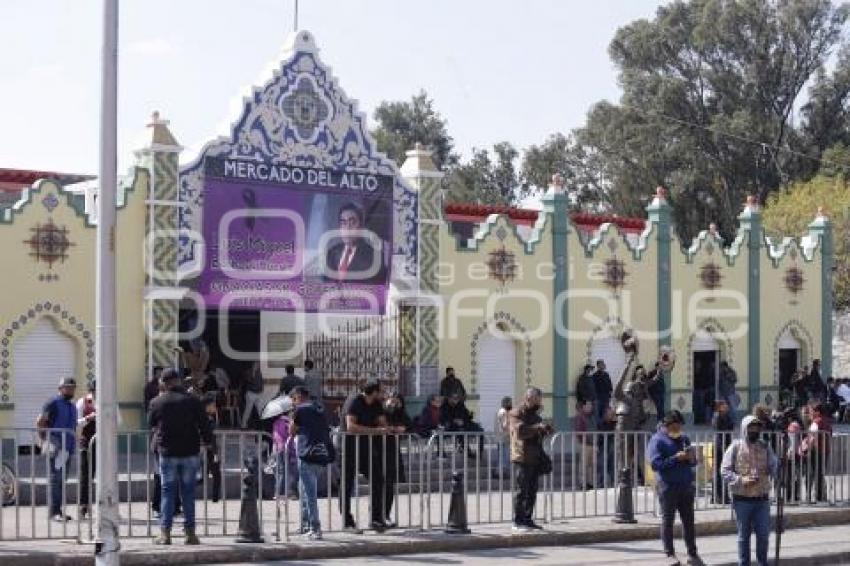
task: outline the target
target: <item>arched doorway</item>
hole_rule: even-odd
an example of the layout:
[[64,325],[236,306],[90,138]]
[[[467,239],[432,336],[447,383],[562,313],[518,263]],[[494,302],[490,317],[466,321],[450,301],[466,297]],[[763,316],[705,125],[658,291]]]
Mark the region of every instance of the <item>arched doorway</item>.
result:
[[790,328],[786,328],[780,337],[777,343],[779,380],[780,391],[790,391],[792,387],[792,380],[795,372],[801,367],[802,361],[801,342],[795,337]]
[[14,341],[12,356],[14,383],[14,428],[33,428],[44,404],[51,397],[57,394],[57,386],[60,378],[68,376],[77,378],[77,347],[75,341],[56,326],[51,318],[46,316],[37,320],[28,332]]
[[605,334],[594,337],[590,345],[589,363],[595,366],[597,360],[603,360],[614,387],[615,387],[621,378],[626,365],[626,355],[622,345],[620,339],[609,334]]
[[492,433],[494,424],[494,419],[504,396],[515,397],[516,389],[517,366],[516,343],[506,331],[503,323],[498,323],[496,332],[486,332],[480,337],[478,368],[479,376],[479,413],[477,417],[485,430]]
[[720,345],[709,332],[700,328],[692,337],[691,348],[693,381],[692,401],[694,424],[706,424],[710,421],[713,403],[719,396],[719,379]]

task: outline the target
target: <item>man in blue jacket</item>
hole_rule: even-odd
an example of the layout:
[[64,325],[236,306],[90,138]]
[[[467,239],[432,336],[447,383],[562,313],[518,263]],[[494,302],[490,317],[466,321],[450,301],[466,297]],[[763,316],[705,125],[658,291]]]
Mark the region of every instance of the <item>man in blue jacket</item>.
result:
[[670,564],[675,565],[681,564],[676,556],[673,541],[673,524],[677,510],[683,526],[683,532],[688,554],[687,565],[702,565],[703,563],[698,554],[695,542],[694,517],[696,453],[688,437],[682,434],[683,418],[679,411],[674,410],[665,414],[661,424],[649,442],[648,455],[657,479],[657,488],[662,514],[661,539]]

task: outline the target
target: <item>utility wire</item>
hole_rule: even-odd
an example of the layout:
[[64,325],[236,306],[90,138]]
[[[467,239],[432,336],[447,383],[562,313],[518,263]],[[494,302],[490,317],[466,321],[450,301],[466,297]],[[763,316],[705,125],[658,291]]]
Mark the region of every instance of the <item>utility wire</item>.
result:
[[732,133],[719,130],[712,127],[692,122],[661,113],[647,111],[632,105],[620,102],[619,106],[634,112],[648,118],[659,118],[685,126],[701,129],[718,136],[730,138],[746,143],[759,146],[763,149],[770,148],[774,150],[783,152],[816,162],[822,165],[826,164],[846,169],[850,169],[850,163],[842,163],[828,160],[785,147],[774,144],[756,140]]

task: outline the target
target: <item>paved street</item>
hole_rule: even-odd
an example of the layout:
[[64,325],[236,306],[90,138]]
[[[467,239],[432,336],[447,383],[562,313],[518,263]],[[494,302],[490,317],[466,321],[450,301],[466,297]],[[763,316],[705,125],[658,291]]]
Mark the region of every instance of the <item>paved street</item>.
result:
[[[661,563],[660,542],[652,540],[621,543],[610,543],[571,547],[538,547],[477,550],[454,553],[441,553],[398,556],[376,556],[372,557],[323,560],[271,562],[265,564],[285,564],[295,566],[322,565],[326,566],[389,565],[403,564],[408,566],[429,565],[443,565],[486,566],[495,560],[527,563],[543,566],[595,565],[599,566],[633,564],[657,565]],[[783,564],[850,564],[850,539],[847,525],[841,526],[791,530],[783,536],[783,548],[781,558]],[[698,543],[703,558],[708,565],[734,564],[736,560],[736,537],[732,535],[699,538]],[[684,548],[679,539],[676,549],[682,552],[679,558],[685,558]],[[247,566],[247,563],[237,563],[230,566]],[[824,558],[823,562],[816,560],[820,554]],[[843,553],[844,557],[838,558],[836,553]]]

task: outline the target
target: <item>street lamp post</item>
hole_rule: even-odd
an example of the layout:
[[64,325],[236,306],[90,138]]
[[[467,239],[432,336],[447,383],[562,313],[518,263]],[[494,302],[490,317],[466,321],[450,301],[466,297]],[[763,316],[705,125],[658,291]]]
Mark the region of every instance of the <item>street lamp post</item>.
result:
[[117,371],[115,260],[116,256],[115,209],[117,186],[117,90],[118,0],[104,0],[102,63],[100,152],[96,265],[96,375],[97,385],[96,405],[97,448],[96,453],[97,485],[95,518],[96,530],[95,561],[100,566],[115,566],[119,564],[117,464]]

